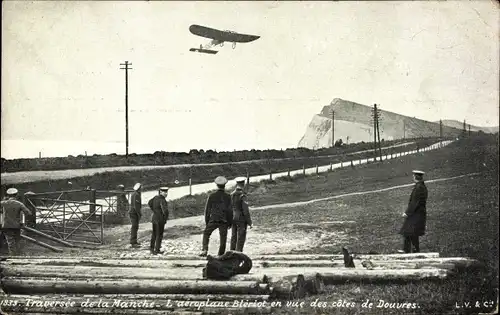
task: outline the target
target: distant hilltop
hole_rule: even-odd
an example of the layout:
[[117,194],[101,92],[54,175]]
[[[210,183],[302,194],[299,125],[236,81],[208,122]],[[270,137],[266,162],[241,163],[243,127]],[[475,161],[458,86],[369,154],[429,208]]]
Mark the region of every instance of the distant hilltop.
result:
[[[471,131],[478,132],[478,131],[482,131],[486,133],[495,133],[499,131],[499,127],[482,127],[471,125],[470,127]],[[442,120],[443,124],[444,125],[455,128],[462,129],[463,127],[463,122],[458,121],[454,120]],[[439,124],[439,121],[435,122]],[[468,124],[467,127],[468,129]]]
[[[315,149],[331,146],[332,142],[332,119],[331,110],[335,111],[334,135],[336,140],[342,139],[342,143],[373,142],[373,124],[371,115],[372,107],[336,98],[328,105],[323,107],[319,114],[314,115],[306,130],[305,134],[299,141],[298,146],[311,149]],[[439,122],[431,122],[383,110],[380,110],[381,118],[379,127],[381,139],[390,140],[419,137],[432,137],[439,136],[440,132]],[[443,120],[443,137],[457,136],[462,133],[463,122],[451,120]],[[486,133],[494,133],[498,131],[498,127],[483,127],[471,126],[471,131],[476,132],[480,130]]]

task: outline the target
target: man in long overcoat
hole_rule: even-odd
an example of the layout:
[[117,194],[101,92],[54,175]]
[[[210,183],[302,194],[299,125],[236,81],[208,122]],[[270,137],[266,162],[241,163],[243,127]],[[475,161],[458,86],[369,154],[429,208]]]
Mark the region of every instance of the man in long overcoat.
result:
[[405,219],[402,227],[400,233],[404,238],[404,253],[418,252],[420,251],[419,242],[419,237],[425,235],[426,225],[426,205],[428,193],[423,177],[425,173],[414,169],[413,174],[415,185],[410,197],[407,209],[403,215]]

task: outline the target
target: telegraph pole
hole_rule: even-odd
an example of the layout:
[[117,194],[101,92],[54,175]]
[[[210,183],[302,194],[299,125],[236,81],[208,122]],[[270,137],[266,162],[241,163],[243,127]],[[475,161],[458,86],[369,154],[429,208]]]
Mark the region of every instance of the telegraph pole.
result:
[[403,139],[407,139],[405,137],[405,133],[406,129],[405,120],[403,120]]
[[336,146],[335,145],[335,135],[334,128],[335,112],[336,111],[332,110],[332,147]]
[[377,106],[375,103],[374,106],[372,110],[373,125],[374,137],[374,158],[376,162],[377,156]]
[[441,119],[440,121],[440,127],[439,132],[440,134],[439,135],[441,141],[443,137],[443,124]]
[[462,135],[465,139],[466,133],[466,122],[464,119],[463,123],[463,127],[462,134],[464,135]]
[[376,103],[375,105],[376,111],[376,125],[377,129],[378,145],[379,149],[380,161],[382,161],[382,160],[381,141],[380,136],[379,121],[380,123],[380,115],[379,108],[376,107]]
[[469,138],[471,135],[471,126],[472,125],[468,124],[468,132]]
[[126,60],[124,64],[120,64],[120,66],[124,66],[124,68],[120,68],[120,69],[125,70],[125,121],[126,141],[126,158],[128,158],[129,140],[128,119],[128,70],[129,70],[133,69],[128,67],[132,65],[132,63],[127,62]]

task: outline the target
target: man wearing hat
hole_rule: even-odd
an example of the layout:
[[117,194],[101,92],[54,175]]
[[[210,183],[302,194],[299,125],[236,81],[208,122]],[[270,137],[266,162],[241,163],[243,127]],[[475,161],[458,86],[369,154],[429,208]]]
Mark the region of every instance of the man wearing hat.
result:
[[251,219],[246,195],[243,189],[245,185],[246,179],[245,177],[239,177],[235,179],[236,183],[236,187],[231,196],[231,202],[233,214],[232,232],[231,237],[230,245],[230,249],[242,252],[245,243],[247,230],[247,226],[252,226],[252,221]]
[[227,235],[227,230],[231,226],[232,222],[231,196],[225,192],[225,187],[227,180],[224,176],[219,176],[214,181],[217,186],[217,191],[208,196],[205,208],[205,217],[206,227],[203,234],[202,249],[200,256],[207,256],[210,236],[215,229],[219,229],[220,241],[218,254],[219,256],[224,254],[226,249]]
[[26,215],[32,215],[32,212],[22,203],[17,200],[18,190],[15,188],[9,188],[6,193],[7,195],[7,199],[1,201],[1,211],[0,216],[3,218],[0,220],[2,224],[1,227],[2,233],[5,237],[7,243],[7,247],[9,255],[19,255],[21,251],[20,245],[21,237],[21,211]]
[[413,172],[413,178],[415,185],[410,197],[407,209],[403,215],[405,219],[402,227],[400,233],[404,238],[404,253],[418,252],[420,251],[419,244],[419,237],[425,234],[426,224],[426,205],[428,193],[423,177],[425,173],[423,171],[415,170]]
[[116,197],[117,213],[119,217],[124,217],[127,212],[128,212],[129,204],[126,196],[125,189],[124,185],[118,185],[117,187],[118,193]]
[[129,212],[130,222],[131,220],[131,226],[130,243],[132,247],[139,247],[140,245],[137,240],[137,234],[140,220],[142,216],[141,208],[142,206],[142,199],[141,194],[142,190],[142,186],[140,183],[136,183],[133,187],[134,191],[131,195],[131,204]]
[[169,187],[160,187],[158,195],[149,200],[148,204],[153,212],[152,219],[152,232],[150,246],[150,250],[151,254],[155,255],[160,254],[164,252],[160,251],[163,238],[164,228],[167,221],[169,217],[169,213],[167,205],[166,196],[167,198]]

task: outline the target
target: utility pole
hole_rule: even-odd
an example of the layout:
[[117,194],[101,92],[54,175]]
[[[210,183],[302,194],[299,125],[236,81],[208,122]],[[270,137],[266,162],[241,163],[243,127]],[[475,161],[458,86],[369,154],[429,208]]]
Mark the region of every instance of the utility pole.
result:
[[335,145],[335,134],[334,130],[335,122],[334,124],[335,118],[335,112],[336,111],[332,110],[332,147],[336,146]]
[[378,143],[379,151],[380,161],[382,161],[381,140],[380,137],[380,131],[379,127],[380,119],[380,115],[379,108],[376,107],[376,103],[375,105],[376,111],[376,123],[377,131]]
[[464,119],[463,124],[462,136],[465,138],[466,134],[466,122]]
[[406,132],[405,120],[403,120],[403,139],[405,139],[405,130]]
[[468,132],[469,138],[471,135],[471,126],[472,125],[468,124]]
[[124,66],[124,68],[120,68],[120,69],[125,70],[125,121],[126,141],[126,158],[128,158],[129,140],[128,116],[128,70],[129,70],[133,69],[128,67],[132,65],[132,63],[127,62],[126,60],[124,64],[120,64],[120,66]]
[[440,120],[439,139],[442,140],[443,136],[443,125],[442,120]]
[[377,106],[375,103],[374,106],[372,110],[373,128],[374,134],[374,158],[376,162],[377,156],[377,127],[378,123],[377,121],[378,119]]

